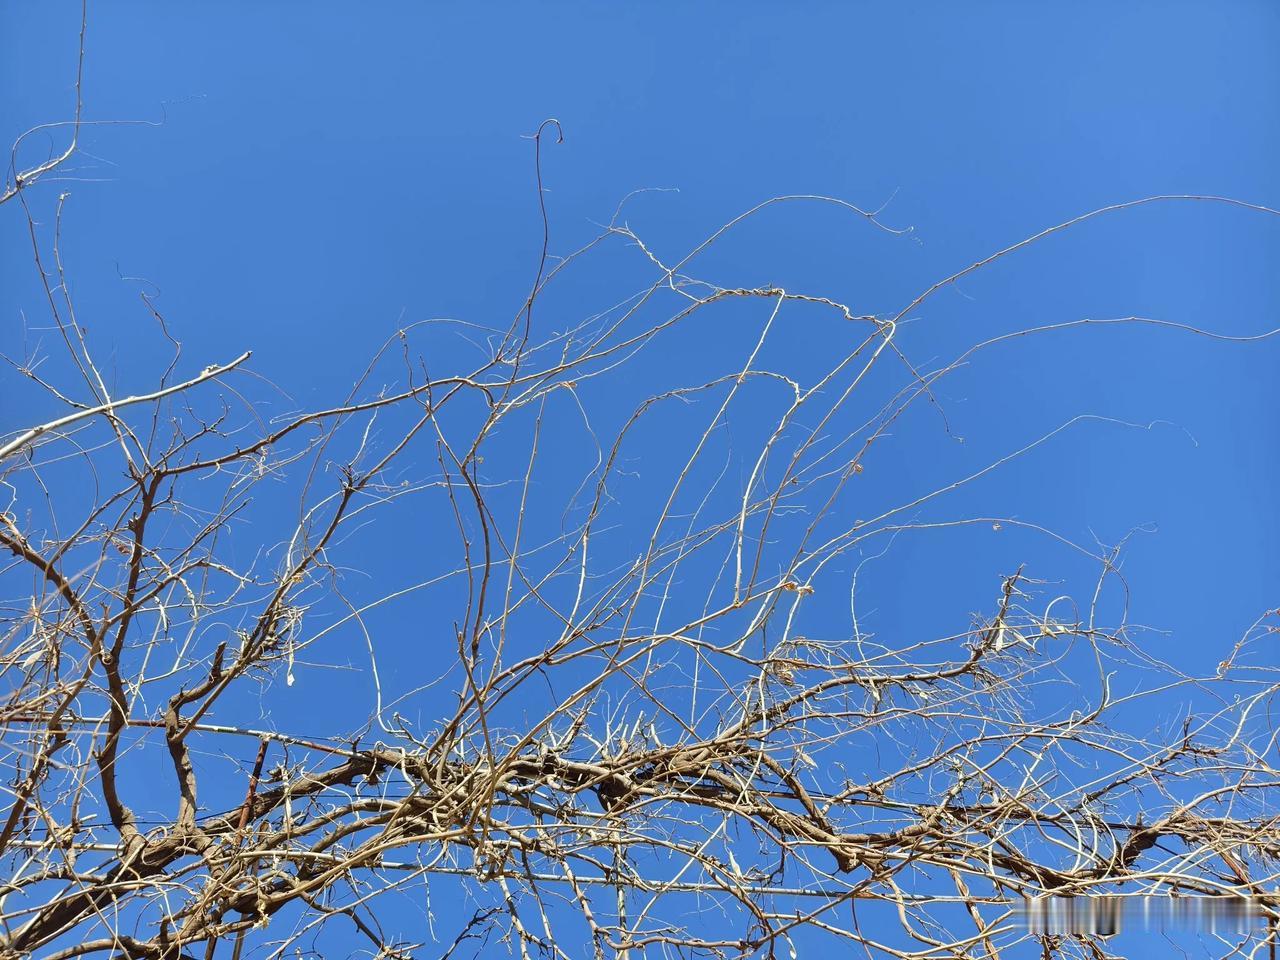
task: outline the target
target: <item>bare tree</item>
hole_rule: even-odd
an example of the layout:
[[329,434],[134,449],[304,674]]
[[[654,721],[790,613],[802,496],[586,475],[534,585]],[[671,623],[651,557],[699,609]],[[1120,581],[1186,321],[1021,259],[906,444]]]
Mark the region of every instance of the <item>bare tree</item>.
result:
[[[155,958],[332,955],[358,939],[372,956],[462,956],[502,949],[521,957],[795,956],[797,943],[861,944],[874,957],[994,957],[1015,948],[1046,956],[1108,956],[1097,937],[1026,933],[1016,921],[1022,897],[1163,893],[1252,895],[1265,917],[1276,917],[1276,670],[1253,654],[1277,632],[1276,610],[1259,617],[1211,676],[1187,676],[1150,655],[1105,591],[1119,583],[1118,548],[1079,545],[1013,517],[925,515],[934,504],[1055,436],[1066,424],[937,489],[853,511],[857,480],[894,424],[976,353],[1018,336],[1105,322],[1204,331],[1144,318],[1072,321],[976,341],[952,361],[920,368],[899,347],[900,324],[949,283],[1082,221],[1148,204],[1213,203],[1274,216],[1276,211],[1220,197],[1150,197],[1088,213],[989,255],[884,316],[777,286],[726,289],[694,275],[700,254],[771,204],[826,203],[887,234],[879,214],[823,197],[775,197],[722,226],[676,261],[663,258],[617,215],[586,248],[552,259],[546,233],[530,294],[504,328],[432,320],[396,330],[345,396],[320,409],[284,414],[237,344],[223,357],[187,360],[151,298],[142,298],[173,358],[137,394],[118,396],[77,313],[59,247],[63,203],[35,189],[76,155],[79,103],[67,148],[19,173],[17,147],[3,198],[24,218],[60,351],[52,358],[12,357],[7,377],[37,385],[60,413],[13,427],[0,444],[3,732],[8,808],[0,823],[0,956]],[[1023,528],[1096,564],[1096,583],[1077,597],[1057,594],[1045,552],[993,577],[979,614],[942,636],[874,636],[859,626],[858,571],[898,535],[995,524]],[[713,312],[728,310],[744,332],[690,380],[658,384],[630,372]],[[631,249],[649,280],[605,311],[574,315],[555,292],[611,243]],[[803,383],[769,362],[782,324],[801,310],[846,331],[821,342],[826,371]],[[355,707],[303,711],[278,705],[298,676],[340,668]],[[371,551],[405,551],[402,582],[367,584],[354,575]],[[1141,705],[1175,693],[1191,704],[1178,729],[1151,729]],[[1229,940],[1222,955],[1262,956],[1276,944],[1269,924]],[[645,431],[671,431],[665,457],[634,461]],[[558,124],[548,120],[532,140],[539,165]],[[472,344],[478,356],[423,349],[426,341]],[[826,636],[807,625],[840,620],[848,629]]]

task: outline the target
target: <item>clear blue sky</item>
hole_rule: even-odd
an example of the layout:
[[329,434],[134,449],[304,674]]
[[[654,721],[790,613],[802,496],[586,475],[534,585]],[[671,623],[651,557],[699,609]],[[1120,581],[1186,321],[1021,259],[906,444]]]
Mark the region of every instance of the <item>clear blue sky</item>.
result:
[[[884,210],[883,221],[915,230],[893,238],[828,208],[799,205],[770,211],[700,262],[700,274],[728,287],[774,285],[836,298],[864,313],[895,313],[932,282],[1042,228],[1103,205],[1155,194],[1214,194],[1280,206],[1280,7],[1268,2],[1264,3],[490,4],[91,4],[84,94],[88,118],[163,121],[159,126],[91,127],[73,174],[44,190],[69,189],[65,246],[83,316],[123,389],[139,389],[164,353],[137,301],[138,276],[151,283],[193,369],[254,349],[254,366],[305,407],[328,403],[345,390],[369,353],[404,321],[445,316],[505,324],[527,293],[541,239],[528,135],[548,116],[562,121],[566,142],[544,150],[552,253],[567,253],[591,237],[628,192],[649,186],[679,190],[637,197],[627,220],[671,260],[726,220],[774,194],[824,194]],[[904,424],[905,442],[867,466],[868,499],[891,499],[1009,452],[1079,413],[1164,424],[1147,431],[1086,424],[964,493],[937,514],[1005,513],[1110,545],[1145,524],[1125,553],[1135,620],[1169,632],[1149,641],[1165,660],[1211,666],[1265,608],[1280,606],[1280,339],[1240,346],[1159,330],[1086,329],[998,348],[945,384],[943,400],[959,445],[929,416]],[[1141,315],[1240,336],[1280,327],[1280,219],[1222,206],[1169,203],[1105,217],[1021,253],[942,292],[911,317],[904,349],[926,367],[987,336],[1047,322]],[[989,607],[1002,574],[1043,547],[994,535],[903,543],[874,589],[878,629],[935,628]],[[0,40],[0,131],[69,116],[79,8],[63,1],[6,6]],[[22,352],[22,317],[41,314],[21,218],[0,217],[0,350]],[[618,255],[580,286],[584,314],[634,290],[635,260]],[[2,429],[13,430],[52,408],[0,376]],[[717,352],[732,332],[710,326],[685,357]]]

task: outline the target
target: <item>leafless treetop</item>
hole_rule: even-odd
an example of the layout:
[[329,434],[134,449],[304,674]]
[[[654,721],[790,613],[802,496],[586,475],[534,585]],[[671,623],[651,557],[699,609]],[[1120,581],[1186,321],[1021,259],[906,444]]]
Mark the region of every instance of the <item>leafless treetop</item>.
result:
[[[795,955],[795,942],[848,941],[876,957],[995,957],[1017,942],[1044,955],[1107,956],[1102,940],[1021,934],[1013,905],[1025,895],[1169,892],[1254,894],[1273,917],[1277,861],[1274,697],[1280,677],[1256,655],[1280,623],[1270,610],[1245,631],[1213,676],[1186,676],[1150,653],[1125,620],[1117,548],[1082,545],[1013,517],[935,514],[950,495],[1082,422],[1059,425],[937,488],[878,503],[857,487],[893,427],[974,355],[1022,336],[1095,324],[1133,324],[1217,336],[1150,317],[1070,321],[983,339],[948,361],[921,367],[900,348],[899,327],[948,284],[1081,221],[1155,203],[1226,203],[1251,216],[1276,212],[1219,197],[1151,197],[1087,213],[985,257],[885,315],[777,286],[726,289],[698,276],[699,257],[747,219],[775,204],[836,204],[859,229],[896,233],[877,214],[828,197],[776,197],[724,225],[675,260],[651,249],[619,213],[586,248],[534,264],[532,292],[504,325],[425,320],[396,330],[345,395],[318,409],[288,413],[238,343],[220,357],[187,357],[151,298],[141,299],[172,359],[123,396],[98,358],[111,344],[81,322],[59,248],[63,206],[47,185],[76,154],[79,104],[65,150],[7,180],[2,215],[25,217],[55,345],[49,357],[12,356],[4,376],[40,387],[53,413],[27,422],[10,408],[0,449],[2,743],[9,808],[0,817],[0,956],[164,958],[329,955],[356,936],[372,956],[462,956],[501,948],[521,957]],[[860,623],[859,573],[897,538],[998,525],[1045,546],[1017,569],[995,570],[973,618],[938,636],[874,634]],[[558,298],[610,247],[628,252],[647,279],[601,311]],[[776,351],[802,324],[824,368],[798,380]],[[1060,593],[1049,555],[1086,557],[1097,577],[1082,593]],[[690,330],[710,321],[732,325],[721,351],[689,359]],[[1152,725],[1148,704],[1186,698],[1179,726]],[[1241,941],[1248,956],[1275,944],[1271,927]],[[558,125],[547,123],[532,142],[542,164]]]

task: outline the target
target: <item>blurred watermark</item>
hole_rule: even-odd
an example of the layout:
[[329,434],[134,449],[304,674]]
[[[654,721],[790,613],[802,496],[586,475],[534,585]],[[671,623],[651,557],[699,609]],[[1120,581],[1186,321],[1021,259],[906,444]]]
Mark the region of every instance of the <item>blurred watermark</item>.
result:
[[1041,935],[1076,935],[1107,936],[1120,933],[1126,926],[1147,929],[1173,927],[1191,927],[1213,933],[1244,932],[1265,925],[1269,919],[1261,898],[1250,896],[1107,895],[1086,897],[1050,896],[1027,898],[1021,903],[1021,920],[1028,932]]

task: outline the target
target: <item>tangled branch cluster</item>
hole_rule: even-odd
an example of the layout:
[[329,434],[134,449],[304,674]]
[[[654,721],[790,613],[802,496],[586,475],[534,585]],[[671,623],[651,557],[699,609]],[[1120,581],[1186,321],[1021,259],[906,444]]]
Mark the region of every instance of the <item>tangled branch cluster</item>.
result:
[[[425,322],[395,332],[341,404],[270,420],[240,357],[179,380],[180,350],[144,395],[113,396],[76,314],[57,243],[62,201],[51,233],[28,206],[32,176],[4,194],[25,210],[51,319],[62,336],[56,375],[18,358],[12,376],[39,387],[65,412],[12,432],[0,448],[3,701],[0,710],[8,810],[0,824],[0,956],[159,958],[324,955],[347,949],[407,958],[431,940],[445,956],[503,948],[521,957],[776,956],[828,937],[863,944],[874,957],[995,957],[1019,944],[1047,955],[1107,955],[1092,937],[1026,937],[1012,920],[1024,895],[1166,892],[1254,894],[1272,917],[1277,858],[1275,728],[1269,712],[1280,678],[1250,655],[1277,627],[1264,615],[1210,677],[1189,677],[1153,658],[1100,597],[1117,582],[1116,553],[1067,545],[1097,563],[1093,594],[1055,597],[1028,567],[1004,574],[976,618],[939,637],[877,636],[863,630],[849,599],[862,559],[900,532],[1019,521],[1007,518],[921,519],[922,510],[1031,447],[936,489],[851,514],[852,488],[895,423],[992,338],[934,369],[918,369],[898,346],[898,327],[952,276],[888,317],[775,287],[729,288],[693,278],[695,259],[744,219],[780,202],[831,202],[883,230],[875,214],[822,198],[779,198],[741,216],[675,263],[665,261],[618,217],[584,250],[539,268],[530,298],[503,329]],[[647,284],[615,307],[569,324],[553,290],[598,249],[618,243],[640,256]],[[653,387],[653,355],[680,349],[682,333],[727,311],[751,334],[701,365],[707,377]],[[804,381],[765,364],[788,316],[802,312],[847,332],[822,344],[823,372]],[[1145,703],[1187,697],[1181,729],[1152,728]],[[418,337],[475,338],[477,362],[419,346]],[[1070,224],[1063,224],[973,265],[964,275]],[[1243,941],[1257,955],[1275,935],[1256,931]],[[295,706],[309,683],[325,703]]]

